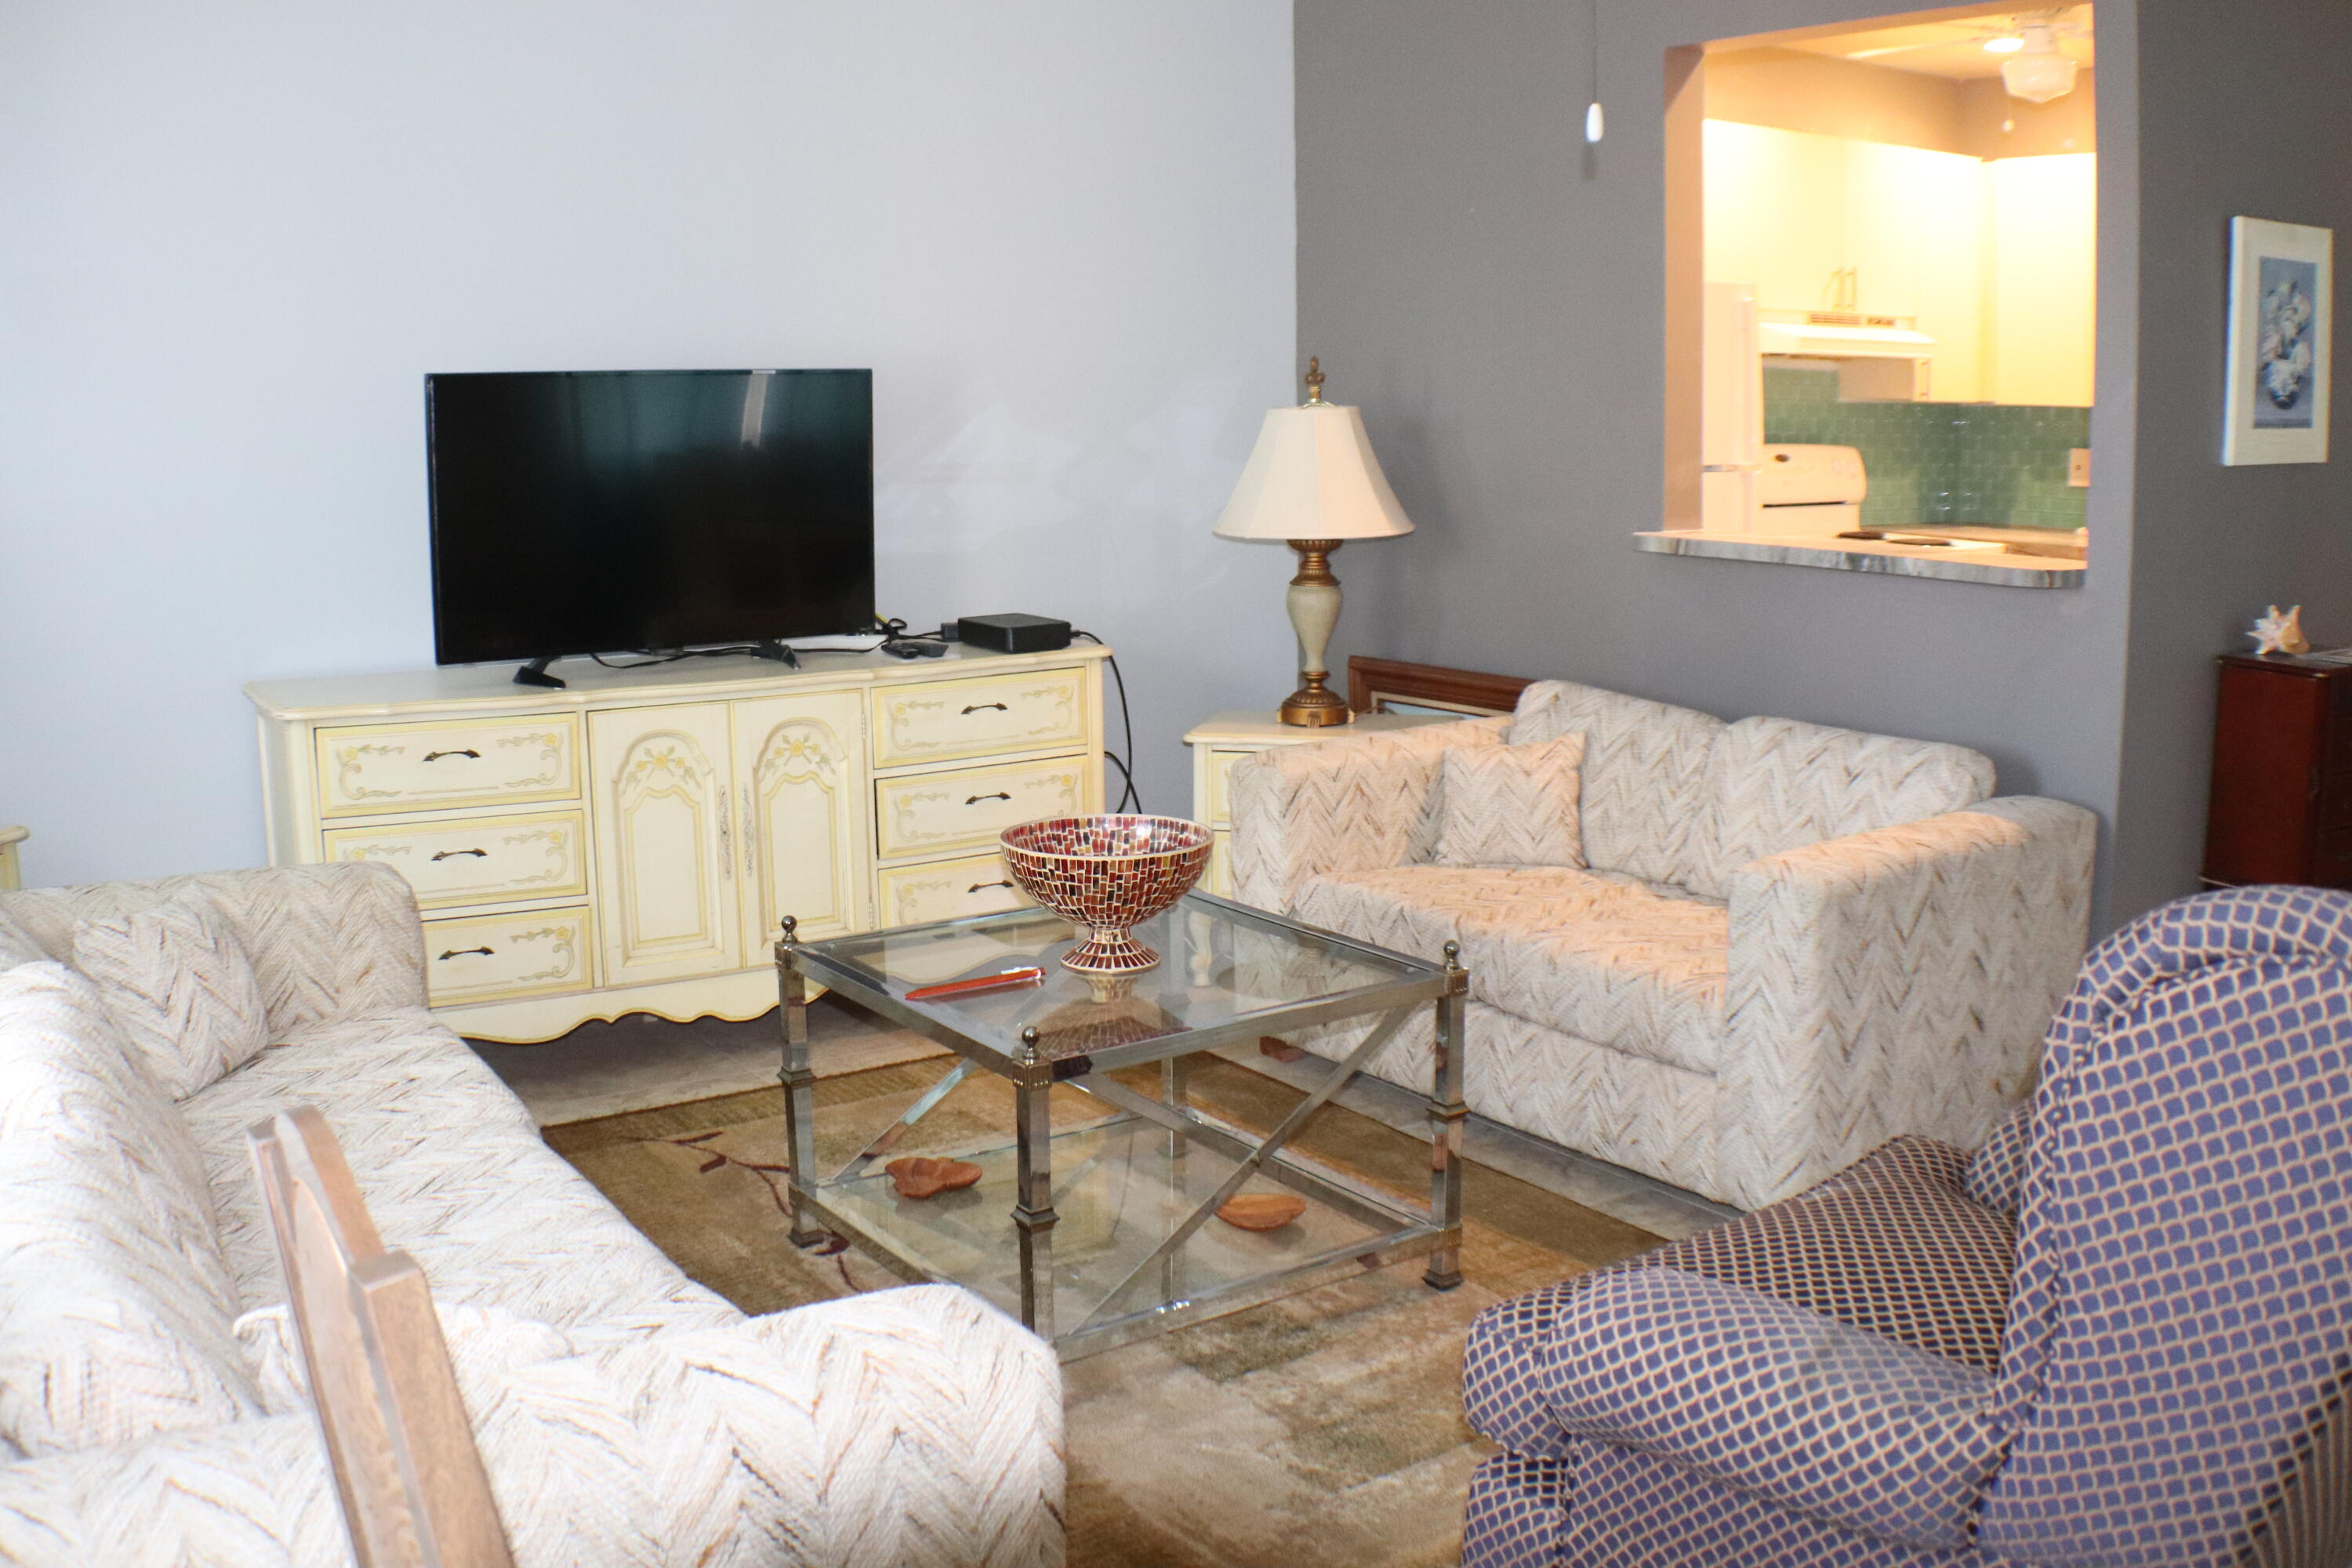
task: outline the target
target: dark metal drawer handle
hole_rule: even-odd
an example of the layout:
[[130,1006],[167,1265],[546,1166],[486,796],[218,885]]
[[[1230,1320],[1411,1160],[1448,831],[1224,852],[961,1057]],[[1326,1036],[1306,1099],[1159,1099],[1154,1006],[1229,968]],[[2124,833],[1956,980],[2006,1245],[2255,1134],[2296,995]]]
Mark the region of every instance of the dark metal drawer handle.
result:
[[992,709],[1001,711],[1009,711],[1007,706],[1001,701],[982,704],[969,705],[961,710],[965,716],[985,709]]
[[458,750],[428,752],[423,760],[428,763],[447,756],[461,756],[479,760],[480,754],[478,751],[469,748]]
[[970,805],[989,799],[997,799],[1010,802],[1013,797],[1006,792],[997,792],[992,794],[976,795],[968,798],[966,804]]
[[996,881],[977,883],[971,886],[968,889],[968,893],[975,893],[987,889],[995,888],[1011,889],[1015,885],[1008,879],[1001,879]]
[[487,858],[487,851],[480,848],[470,848],[459,850],[437,852],[431,857],[432,861],[437,862],[451,858],[462,856],[471,856],[478,858]]
[[485,945],[474,949],[445,951],[439,957],[442,962],[462,955],[476,954],[487,956],[493,954],[494,950]]

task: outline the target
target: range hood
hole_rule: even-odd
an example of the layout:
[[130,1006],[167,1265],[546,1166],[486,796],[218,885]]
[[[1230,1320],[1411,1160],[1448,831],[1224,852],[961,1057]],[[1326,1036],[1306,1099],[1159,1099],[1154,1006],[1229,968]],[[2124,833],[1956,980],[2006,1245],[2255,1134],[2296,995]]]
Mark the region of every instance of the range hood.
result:
[[1775,311],[1762,314],[1758,322],[1759,347],[1763,354],[1830,360],[1849,359],[1926,360],[1933,357],[1937,340],[1907,325],[1905,318],[1845,311]]

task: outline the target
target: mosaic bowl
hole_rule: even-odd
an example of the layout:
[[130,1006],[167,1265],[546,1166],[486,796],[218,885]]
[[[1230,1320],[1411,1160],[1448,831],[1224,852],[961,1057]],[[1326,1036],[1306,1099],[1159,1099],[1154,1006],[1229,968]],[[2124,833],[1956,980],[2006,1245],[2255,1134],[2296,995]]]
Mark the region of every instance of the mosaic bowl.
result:
[[1133,973],[1156,966],[1160,955],[1129,934],[1129,929],[1166,910],[1195,884],[1206,866],[1213,842],[1209,828],[1180,818],[1133,815],[1096,815],[1040,819],[1005,829],[1000,838],[1011,878],[1040,904],[1090,931],[1090,937],[1060,959],[1066,968],[1089,974]]

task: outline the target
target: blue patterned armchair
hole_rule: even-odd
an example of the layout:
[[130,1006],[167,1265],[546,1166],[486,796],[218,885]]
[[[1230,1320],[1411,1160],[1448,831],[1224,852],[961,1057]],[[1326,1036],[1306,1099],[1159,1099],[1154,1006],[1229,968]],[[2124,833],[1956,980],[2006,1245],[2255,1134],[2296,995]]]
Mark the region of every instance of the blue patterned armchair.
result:
[[2305,888],[2266,888],[2203,894],[2154,910],[2097,948],[2050,1029],[2036,1097],[1973,1157],[1924,1138],[1900,1137],[1828,1182],[1725,1226],[1487,1310],[1472,1330],[1465,1394],[1474,1424],[1506,1447],[1473,1479],[1466,1522],[1465,1566],[1795,1564],[1809,1568],[2224,1564],[2335,1568],[2352,1560],[2352,896]]

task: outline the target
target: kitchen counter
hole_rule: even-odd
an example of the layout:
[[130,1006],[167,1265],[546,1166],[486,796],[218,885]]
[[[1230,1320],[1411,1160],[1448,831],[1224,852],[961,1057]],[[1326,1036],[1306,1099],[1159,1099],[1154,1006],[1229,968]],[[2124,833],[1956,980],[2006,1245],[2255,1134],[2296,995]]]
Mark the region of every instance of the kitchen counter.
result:
[[1964,542],[1956,548],[1819,535],[1663,531],[1635,533],[1636,547],[1652,552],[1802,566],[2023,588],[2074,588],[2081,585],[2085,569],[2081,538],[2071,532],[2045,530],[1937,526],[1902,531]]

